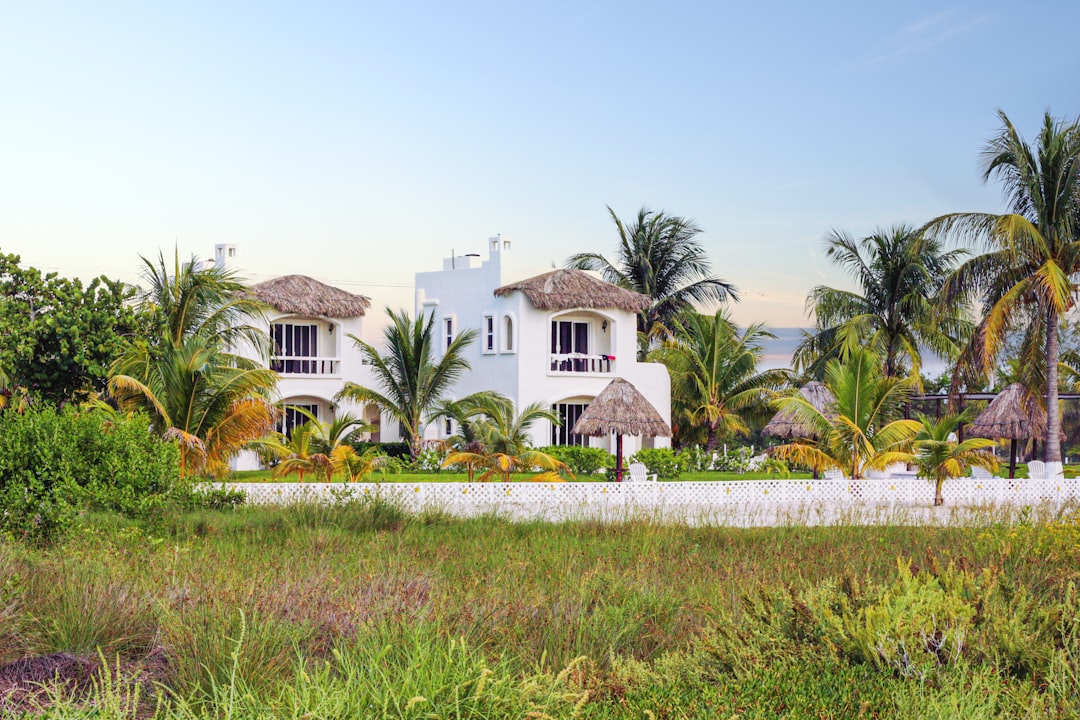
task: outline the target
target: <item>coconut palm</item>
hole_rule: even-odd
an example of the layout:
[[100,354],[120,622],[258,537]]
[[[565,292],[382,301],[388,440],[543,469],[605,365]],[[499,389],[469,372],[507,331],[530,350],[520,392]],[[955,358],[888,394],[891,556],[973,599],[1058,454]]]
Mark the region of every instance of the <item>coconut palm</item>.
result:
[[882,459],[885,464],[896,462],[914,463],[917,467],[919,476],[929,480],[935,484],[935,506],[944,505],[942,487],[946,480],[966,476],[972,467],[981,467],[993,472],[999,468],[995,457],[983,449],[995,446],[995,441],[984,438],[969,438],[957,443],[956,434],[961,424],[971,421],[967,413],[958,415],[947,415],[937,419],[919,415],[920,426],[913,442],[914,453],[902,452],[888,454]]
[[703,435],[708,451],[716,449],[719,435],[746,434],[750,432],[748,420],[763,419],[769,410],[769,404],[774,392],[788,384],[790,373],[781,369],[757,370],[764,354],[763,341],[776,337],[761,324],[753,324],[741,332],[721,309],[713,315],[685,312],[674,327],[674,338],[650,354],[650,358],[665,363],[671,375],[673,412],[680,445],[685,445],[690,438]]
[[648,296],[654,301],[638,318],[638,332],[651,334],[664,333],[681,311],[695,303],[705,305],[730,300],[738,302],[738,292],[733,285],[711,275],[711,266],[704,249],[696,237],[702,230],[691,220],[642,208],[633,222],[627,227],[609,206],[608,211],[618,231],[619,244],[615,261],[609,260],[599,253],[577,253],[567,261],[567,267],[600,272],[606,281]]
[[280,459],[273,471],[274,477],[283,477],[298,473],[300,482],[304,482],[304,476],[308,473],[322,474],[326,482],[330,482],[334,469],[333,462],[327,454],[316,451],[313,441],[319,432],[318,423],[308,422],[293,429],[289,437],[277,442],[271,441],[267,444]]
[[836,400],[824,409],[819,409],[797,392],[774,401],[777,408],[787,412],[810,429],[810,433],[816,440],[805,439],[772,448],[770,452],[779,458],[818,469],[839,468],[853,478],[861,478],[866,470],[883,468],[892,461],[890,453],[906,452],[920,425],[917,421],[900,419],[903,406],[911,396],[913,380],[884,376],[877,357],[866,348],[852,350],[844,361],[833,359],[826,364],[824,382]]
[[525,449],[516,454],[501,452],[489,452],[479,453],[464,451],[457,451],[449,453],[442,463],[443,468],[455,465],[463,465],[468,469],[470,483],[477,468],[487,468],[478,480],[483,482],[495,477],[501,478],[503,482],[509,482],[510,476],[516,472],[527,472],[538,468],[542,471],[531,479],[537,481],[563,482],[562,473],[573,475],[568,465],[549,454],[536,450]]
[[228,471],[228,461],[248,443],[271,432],[276,412],[268,398],[276,383],[277,375],[257,362],[234,353],[236,347],[245,346],[264,353],[269,347],[269,337],[253,323],[261,317],[264,306],[246,296],[245,287],[230,270],[204,266],[195,258],[181,264],[177,254],[171,271],[161,255],[157,265],[144,259],[144,280],[148,288],[142,297],[143,307],[151,312],[156,330],[150,337],[130,340],[110,369],[109,392],[122,411],[147,411],[159,433],[180,443],[182,474],[206,472],[217,476]]
[[414,321],[404,311],[396,312],[386,308],[391,321],[384,334],[385,353],[354,336],[349,336],[371,366],[378,388],[371,388],[348,381],[335,398],[374,404],[383,412],[395,418],[408,441],[412,458],[418,458],[423,446],[423,425],[435,412],[439,403],[447,398],[454,384],[470,366],[463,354],[477,334],[471,329],[458,333],[440,358],[436,359],[438,341],[434,328],[434,315],[421,316]]
[[1001,182],[1010,213],[954,213],[937,218],[928,224],[928,232],[953,235],[976,242],[985,252],[964,262],[948,277],[941,294],[942,305],[956,305],[972,298],[980,304],[981,316],[971,340],[960,356],[959,369],[986,375],[991,369],[1011,329],[1023,330],[1021,367],[1040,369],[1039,387],[1045,388],[1048,417],[1044,459],[1048,462],[1061,462],[1061,417],[1058,402],[1059,324],[1075,302],[1076,285],[1074,278],[1080,270],[1080,121],[1061,122],[1046,113],[1034,149],[1024,140],[1004,112],[998,111],[1003,130],[984,147],[982,158],[984,182],[996,177]]
[[940,243],[910,226],[901,224],[877,231],[860,241],[841,231],[834,231],[826,239],[826,256],[849,274],[860,288],[856,292],[823,286],[814,287],[807,299],[807,309],[815,319],[816,329],[805,336],[793,355],[794,367],[819,380],[829,359],[845,357],[856,347],[870,347],[882,360],[885,377],[909,376],[918,379],[924,348],[949,358],[956,355],[960,341],[970,329],[958,307],[936,314],[933,301],[945,278],[961,258],[962,251],[944,252]]
[[349,482],[356,482],[371,474],[382,466],[389,459],[377,447],[369,447],[363,454],[358,454],[352,446],[347,444],[341,444],[334,448],[330,454],[330,462],[333,473],[342,473],[347,477]]
[[513,455],[519,455],[525,451],[531,443],[529,431],[537,421],[545,420],[557,425],[561,423],[561,418],[542,402],[532,403],[517,413],[511,400],[500,396],[491,396],[480,400],[477,405],[484,418],[477,424],[476,433],[479,440],[488,451]]

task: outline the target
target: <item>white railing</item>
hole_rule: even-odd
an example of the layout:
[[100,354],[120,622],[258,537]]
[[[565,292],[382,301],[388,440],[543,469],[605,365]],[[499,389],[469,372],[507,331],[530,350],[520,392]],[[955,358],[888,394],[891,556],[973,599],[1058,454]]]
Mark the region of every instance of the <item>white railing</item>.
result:
[[284,375],[339,375],[340,359],[333,357],[303,356],[271,356],[270,368],[274,371]]
[[550,357],[550,373],[586,373],[611,374],[614,370],[615,356],[606,354],[594,355],[574,353],[568,354],[558,354],[552,353]]
[[[932,511],[933,485],[919,478],[870,480],[765,480],[718,482],[684,482],[616,483],[594,482],[549,483],[319,483],[235,483],[226,486],[246,492],[250,504],[283,504],[306,501],[333,502],[348,498],[375,495],[398,500],[412,512],[434,507],[459,515],[472,515],[491,511],[505,512],[514,517],[557,519],[586,516],[610,517],[642,512],[679,518],[728,517],[737,522],[755,518],[762,524],[772,524],[789,512],[810,512],[819,520],[842,519],[849,510],[908,509],[924,514]],[[1017,507],[1080,501],[1080,481],[1074,479],[1024,480],[960,478],[946,482],[943,492],[947,508],[996,505]]]

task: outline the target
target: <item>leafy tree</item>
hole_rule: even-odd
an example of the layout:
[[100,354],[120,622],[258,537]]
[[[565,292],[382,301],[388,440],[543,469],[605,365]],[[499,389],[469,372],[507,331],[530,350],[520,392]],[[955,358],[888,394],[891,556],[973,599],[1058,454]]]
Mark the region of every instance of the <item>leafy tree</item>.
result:
[[921,414],[919,418],[920,425],[913,442],[914,452],[900,452],[886,456],[882,461],[886,464],[893,462],[915,463],[920,477],[926,478],[935,483],[935,506],[944,505],[942,487],[946,480],[966,476],[972,467],[979,467],[994,471],[998,470],[998,462],[991,453],[985,452],[984,448],[992,447],[996,444],[993,440],[982,438],[969,438],[960,443],[956,439],[956,434],[963,423],[970,422],[970,412],[956,415],[947,415],[936,419]]
[[449,453],[442,463],[443,468],[455,465],[464,465],[467,469],[470,483],[477,468],[484,468],[485,472],[480,476],[479,481],[486,481],[497,476],[504,482],[509,482],[510,476],[516,472],[527,472],[539,467],[543,471],[531,479],[537,481],[562,482],[561,473],[567,473],[573,476],[569,468],[565,463],[542,451],[525,449],[516,454],[500,452],[486,452],[480,453],[464,451],[456,451]]
[[712,316],[686,311],[675,326],[674,338],[650,354],[650,358],[665,363],[671,376],[673,412],[679,444],[686,446],[692,438],[705,437],[705,445],[710,450],[717,448],[719,435],[749,434],[748,419],[762,419],[767,413],[773,392],[788,385],[790,372],[781,369],[757,370],[764,353],[763,341],[776,337],[761,324],[751,325],[741,332],[721,309]]
[[641,208],[634,222],[626,226],[609,206],[608,211],[618,231],[619,241],[616,258],[612,261],[597,253],[578,253],[567,261],[568,267],[600,272],[606,281],[648,296],[654,301],[638,318],[638,332],[653,335],[666,334],[678,314],[695,303],[705,305],[730,300],[738,302],[738,291],[733,285],[711,275],[711,265],[697,236],[702,230],[691,220]]
[[988,374],[1011,328],[1024,328],[1020,362],[1027,386],[1045,388],[1048,417],[1044,459],[1049,462],[1061,462],[1061,418],[1058,402],[1059,324],[1074,305],[1077,287],[1073,279],[1080,269],[1080,122],[1063,123],[1046,114],[1034,149],[1025,142],[1004,112],[998,112],[1003,128],[986,146],[982,154],[983,180],[999,179],[1011,212],[1004,214],[981,213],[956,213],[942,216],[928,223],[929,232],[954,235],[977,242],[985,252],[964,262],[948,277],[941,294],[942,305],[953,306],[972,298],[980,304],[980,319],[971,340],[960,355],[955,381],[963,374]]
[[477,399],[474,404],[483,419],[475,423],[477,438],[484,448],[491,452],[519,455],[531,445],[529,431],[537,421],[546,420],[557,425],[561,423],[560,417],[543,404],[539,402],[531,404],[516,413],[513,401],[497,394],[488,394]]
[[124,411],[143,410],[150,414],[153,425],[163,436],[180,442],[182,474],[207,473],[218,475],[228,472],[228,461],[248,443],[272,431],[276,412],[268,397],[278,381],[276,374],[254,361],[233,353],[234,348],[246,344],[262,351],[269,349],[269,336],[250,321],[262,315],[263,306],[248,296],[245,287],[230,270],[201,264],[195,257],[181,265],[178,255],[171,271],[161,257],[157,265],[145,260],[144,277],[149,288],[142,297],[143,307],[153,316],[155,332],[149,338],[130,341],[112,367],[108,390]]
[[305,473],[322,474],[326,482],[330,482],[334,468],[331,457],[316,450],[313,441],[320,430],[317,422],[309,422],[293,429],[289,437],[282,442],[268,444],[280,459],[273,472],[274,477],[284,477],[295,473],[299,475],[299,481],[304,482]]
[[842,231],[834,231],[826,240],[826,256],[846,271],[858,283],[859,291],[849,291],[820,286],[813,289],[807,300],[808,309],[815,318],[816,327],[795,350],[793,360],[796,368],[819,380],[829,359],[844,357],[857,347],[870,347],[882,360],[885,377],[909,376],[918,378],[922,363],[922,350],[927,348],[942,356],[953,357],[958,351],[958,344],[970,330],[959,307],[953,306],[945,312],[936,312],[933,302],[946,277],[963,255],[962,251],[944,252],[939,242],[902,223],[879,231],[858,241]]
[[422,426],[449,395],[454,384],[470,366],[462,352],[476,337],[475,331],[470,329],[459,333],[440,358],[436,359],[438,341],[434,328],[434,315],[413,320],[404,311],[396,312],[386,308],[391,324],[384,330],[385,353],[355,336],[350,337],[372,368],[379,389],[370,388],[348,381],[336,397],[360,403],[372,403],[397,420],[409,444],[412,457],[418,458],[423,446]]
[[920,426],[917,421],[900,419],[902,408],[909,398],[913,387],[912,380],[883,376],[877,357],[867,349],[858,349],[849,353],[845,361],[834,359],[826,363],[824,384],[834,393],[837,402],[821,411],[798,392],[775,401],[779,409],[791,411],[798,420],[812,428],[817,441],[802,440],[772,448],[770,452],[779,458],[819,469],[832,467],[841,469],[852,478],[861,478],[867,469],[881,469],[893,461],[893,454],[906,451]]
[[5,368],[11,381],[52,405],[81,400],[105,389],[108,367],[119,354],[125,338],[146,331],[146,323],[130,302],[136,292],[134,288],[103,276],[93,279],[85,287],[81,281],[62,278],[55,273],[43,274],[38,269],[21,267],[19,256],[0,254],[0,334],[6,339],[0,345],[0,366]]

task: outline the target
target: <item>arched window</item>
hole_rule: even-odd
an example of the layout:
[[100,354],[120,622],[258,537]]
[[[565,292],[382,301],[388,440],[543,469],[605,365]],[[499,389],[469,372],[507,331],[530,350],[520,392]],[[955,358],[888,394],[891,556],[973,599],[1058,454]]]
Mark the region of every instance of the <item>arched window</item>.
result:
[[512,315],[504,315],[503,320],[503,351],[509,353],[515,352],[514,325],[514,321]]

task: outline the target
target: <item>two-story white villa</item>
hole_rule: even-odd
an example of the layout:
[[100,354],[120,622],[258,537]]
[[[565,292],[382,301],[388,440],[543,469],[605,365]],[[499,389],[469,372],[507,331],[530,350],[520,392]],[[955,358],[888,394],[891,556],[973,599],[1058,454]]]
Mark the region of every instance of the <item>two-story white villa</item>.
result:
[[[614,451],[613,438],[590,438],[570,433],[582,411],[617,376],[630,381],[670,425],[670,379],[663,364],[636,362],[636,315],[650,301],[647,297],[607,283],[589,272],[561,269],[523,278],[504,278],[511,241],[496,237],[489,239],[487,261],[474,254],[445,259],[442,271],[416,273],[416,312],[435,317],[442,349],[465,328],[475,328],[479,339],[465,352],[472,368],[454,388],[458,397],[482,390],[494,390],[512,399],[518,408],[540,401],[565,419],[561,426],[543,422],[533,427],[533,445],[592,445]],[[668,438],[624,438],[624,450],[628,455],[643,447],[668,445]],[[445,438],[453,429],[440,422],[437,427],[427,427],[425,438]]]
[[[363,338],[363,321],[370,304],[369,298],[342,290],[303,275],[286,275],[252,285],[249,292],[270,307],[266,328],[274,344],[269,367],[279,374],[276,399],[284,409],[279,430],[286,433],[307,420],[297,410],[305,410],[321,422],[330,423],[342,412],[348,412],[377,427],[370,437],[374,442],[379,440],[382,425],[378,409],[373,406],[357,407],[348,401],[334,400],[347,381],[365,384],[372,382],[371,374],[349,335]],[[238,257],[236,245],[220,244],[215,247],[214,264],[236,267]],[[234,469],[253,469],[259,467],[255,453],[245,452],[234,463]]]

